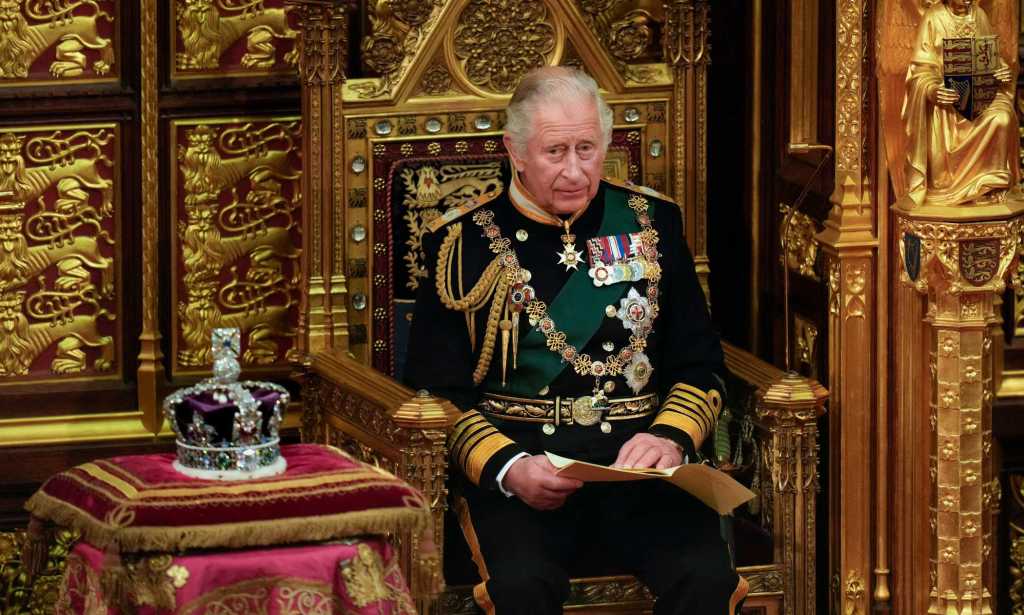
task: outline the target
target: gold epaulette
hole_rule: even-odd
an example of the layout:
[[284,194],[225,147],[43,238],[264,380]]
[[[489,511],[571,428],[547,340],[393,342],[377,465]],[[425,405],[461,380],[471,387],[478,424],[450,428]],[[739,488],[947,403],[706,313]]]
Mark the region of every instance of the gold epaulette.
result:
[[612,185],[620,188],[652,197],[678,205],[675,199],[663,193],[654,190],[648,187],[636,184],[632,182],[611,177],[603,177],[602,180]]
[[469,200],[462,204],[449,209],[426,225],[425,230],[431,233],[435,232],[447,224],[471,212],[502,194],[500,190],[492,190],[477,197]]

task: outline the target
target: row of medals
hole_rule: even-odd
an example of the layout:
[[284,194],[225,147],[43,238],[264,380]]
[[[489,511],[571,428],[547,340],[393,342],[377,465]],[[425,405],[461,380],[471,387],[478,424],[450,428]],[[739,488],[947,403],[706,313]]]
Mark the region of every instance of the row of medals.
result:
[[[571,362],[577,374],[595,376],[593,395],[575,398],[572,405],[572,420],[583,427],[600,423],[601,432],[610,433],[612,425],[602,417],[609,408],[608,395],[614,388],[614,381],[601,382],[603,378],[622,374],[623,368],[635,358],[644,360],[633,369],[641,388],[647,383],[653,370],[643,353],[646,341],[658,312],[659,283],[661,272],[657,259],[657,232],[652,228],[647,199],[635,194],[627,201],[642,229],[640,254],[626,262],[602,263],[594,256],[594,266],[587,272],[596,287],[623,281],[648,280],[645,303],[640,296],[624,307],[625,318],[632,321],[630,343],[615,353],[612,342],[605,342],[601,348],[610,353],[605,361],[592,361],[589,355],[581,352],[566,341],[565,333],[556,329],[554,321],[548,316],[546,304],[536,298],[534,289],[528,283],[533,275],[522,267],[510,241],[502,236],[500,229],[494,222],[494,211],[480,210],[474,214],[473,221],[482,229],[484,237],[490,240],[490,250],[498,255],[512,287],[509,297],[514,329],[518,330],[517,324],[521,313],[526,310],[530,325],[544,333],[549,349],[560,355],[563,361]],[[575,238],[566,226],[566,233],[561,236],[563,251],[556,253],[559,263],[574,271],[582,261],[582,254],[575,246]],[[545,423],[541,429],[549,436],[555,432],[555,424]],[[527,232],[520,230],[516,235],[520,241],[525,241]],[[612,316],[613,305],[607,307],[608,316]]]

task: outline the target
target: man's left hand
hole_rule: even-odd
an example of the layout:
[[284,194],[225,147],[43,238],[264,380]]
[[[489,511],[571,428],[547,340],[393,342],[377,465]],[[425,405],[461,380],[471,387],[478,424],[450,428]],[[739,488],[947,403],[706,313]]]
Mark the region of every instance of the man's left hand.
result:
[[662,469],[680,465],[683,460],[683,455],[679,446],[669,439],[646,433],[639,433],[634,436],[623,445],[612,467],[644,469],[642,468],[653,468]]
[[1012,74],[1011,70],[1009,66],[1004,63],[1000,68],[996,69],[993,74],[994,78],[996,79],[1001,83],[1009,83],[1012,79]]

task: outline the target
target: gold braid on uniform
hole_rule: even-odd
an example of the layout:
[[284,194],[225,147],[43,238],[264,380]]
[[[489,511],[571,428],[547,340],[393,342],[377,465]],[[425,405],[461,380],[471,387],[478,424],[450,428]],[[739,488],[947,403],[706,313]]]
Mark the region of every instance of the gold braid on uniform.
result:
[[682,383],[675,383],[652,424],[664,425],[678,429],[689,435],[695,447],[699,449],[703,441],[712,431],[722,407],[721,395],[714,389],[706,392],[696,387]]
[[[476,339],[474,314],[482,308],[491,299],[491,304],[479,358],[473,374],[474,384],[480,384],[486,375],[492,359],[502,310],[507,300],[509,285],[499,258],[495,257],[486,268],[480,278],[468,293],[462,293],[462,273],[461,242],[462,222],[457,222],[448,227],[447,234],[440,246],[435,279],[435,283],[438,295],[443,305],[450,310],[462,311],[466,314],[471,346],[475,346]],[[458,299],[453,295],[452,272],[453,260],[457,261],[457,278],[460,290]],[[457,251],[457,258],[452,260],[452,253]]]

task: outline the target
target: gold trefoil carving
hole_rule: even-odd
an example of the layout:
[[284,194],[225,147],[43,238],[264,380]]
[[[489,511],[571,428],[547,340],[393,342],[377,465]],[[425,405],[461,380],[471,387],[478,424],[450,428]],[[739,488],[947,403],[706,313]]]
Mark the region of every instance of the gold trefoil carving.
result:
[[469,199],[493,190],[503,190],[499,161],[473,164],[425,165],[417,169],[407,168],[402,171],[400,177],[404,185],[403,220],[407,225],[410,237],[407,241],[407,250],[403,257],[409,276],[407,284],[411,290],[417,290],[420,280],[427,276],[422,243],[422,235],[425,226],[449,209]]
[[454,33],[454,49],[470,82],[476,86],[488,91],[500,94],[511,93],[528,70],[548,64],[556,46],[556,33],[547,8],[542,0],[471,0],[462,13]]
[[109,73],[114,63],[114,51],[111,39],[101,36],[98,22],[114,23],[113,9],[115,3],[111,0],[0,0],[0,79],[28,79],[30,67],[45,53],[56,45],[53,58],[48,69],[53,78],[72,78],[86,76],[103,76]]
[[817,231],[817,225],[813,218],[802,212],[794,212],[790,218],[791,207],[780,203],[780,211],[783,221],[790,220],[786,228],[780,228],[780,247],[783,253],[780,257],[792,271],[816,281],[820,280],[815,268],[819,248],[818,243],[814,236]]
[[295,336],[291,311],[298,301],[298,237],[301,171],[293,165],[293,158],[301,143],[299,122],[274,122],[265,124],[250,123],[224,126],[201,125],[185,130],[187,145],[178,148],[179,170],[183,179],[185,220],[179,222],[180,258],[184,270],[177,310],[180,325],[177,361],[181,367],[198,367],[211,364],[209,337],[214,327],[239,327],[247,339],[242,359],[245,364],[270,365],[285,357],[281,344],[291,350]]
[[45,367],[34,363],[46,354],[50,373],[60,375],[76,374],[91,369],[97,372],[112,370],[114,362],[114,339],[102,331],[102,324],[115,320],[116,278],[114,264],[116,221],[113,200],[113,160],[107,156],[117,148],[112,129],[49,130],[39,135],[0,132],[0,333],[0,377],[38,375]]
[[[298,33],[288,25],[289,7],[267,8],[268,0],[188,0],[175,0],[175,18],[182,45],[176,54],[176,69],[181,70],[211,70],[221,67],[221,55],[244,36],[246,40],[246,52],[240,60],[243,69],[268,70],[278,63],[278,40],[295,41]],[[298,58],[297,48],[293,45],[291,50],[283,54],[283,62],[290,66],[296,66]]]

